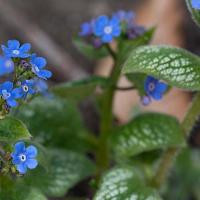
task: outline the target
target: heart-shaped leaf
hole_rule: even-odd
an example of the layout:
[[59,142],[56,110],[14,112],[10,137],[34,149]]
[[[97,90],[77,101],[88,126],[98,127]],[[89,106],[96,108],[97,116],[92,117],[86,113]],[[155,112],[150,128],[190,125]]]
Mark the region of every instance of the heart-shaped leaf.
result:
[[107,173],[102,179],[101,181],[99,190],[98,190],[96,196],[95,194],[94,200],[123,200],[127,199],[134,200],[161,200],[161,199],[157,193],[152,189],[144,186],[141,182],[139,177],[138,176],[138,172],[131,168],[125,167],[123,168],[116,168]]
[[166,46],[143,46],[136,49],[132,51],[129,57],[125,63],[123,69],[123,73],[127,74],[132,73],[144,73],[149,74],[159,79],[165,80],[167,82],[172,86],[176,86],[180,88],[194,90],[200,90],[200,58],[197,56],[183,49]]
[[85,151],[87,148],[87,142],[83,139],[86,137],[87,133],[84,128],[81,117],[79,112],[74,104],[63,99],[57,98],[48,99],[43,97],[38,97],[31,101],[29,104],[22,106],[16,116],[21,119],[28,127],[35,139],[45,146],[52,147],[56,147],[68,149],[75,151]]
[[15,118],[11,117],[7,117],[3,119],[0,119],[0,141],[7,142],[14,142],[20,140],[30,139],[31,136],[26,126],[19,120]]
[[68,190],[80,181],[89,176],[93,174],[95,169],[93,163],[84,156],[78,153],[73,152],[56,150],[51,150],[53,151],[49,151],[51,158],[49,164],[49,168],[47,172],[43,168],[39,167],[30,173],[28,177],[26,177],[26,182],[30,185],[36,187],[41,190],[47,195],[53,197],[60,197],[64,195]]
[[167,115],[154,113],[148,113],[146,114],[142,114],[138,116],[132,121],[128,124],[121,127],[115,133],[111,139],[112,144],[115,154],[121,157],[129,157],[133,156],[142,152],[146,152],[152,150],[159,149],[163,149],[168,147],[181,146],[185,146],[185,141],[179,124],[177,120],[173,117]]

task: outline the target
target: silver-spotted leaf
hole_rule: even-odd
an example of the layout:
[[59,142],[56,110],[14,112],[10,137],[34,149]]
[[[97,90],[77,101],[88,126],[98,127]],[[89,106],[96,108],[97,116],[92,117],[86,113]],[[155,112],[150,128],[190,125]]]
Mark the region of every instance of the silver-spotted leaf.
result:
[[73,152],[56,150],[51,150],[53,151],[49,151],[51,158],[49,163],[49,167],[48,171],[47,171],[41,167],[39,167],[30,173],[26,178],[26,180],[27,184],[36,187],[42,191],[47,195],[51,197],[59,197],[64,196],[65,193],[72,187],[80,181],[94,173],[95,168],[92,162],[84,156],[78,153]]
[[129,57],[125,63],[123,69],[123,73],[127,74],[132,73],[145,73],[153,76],[159,79],[165,80],[167,82],[172,86],[176,86],[180,88],[192,90],[200,90],[200,58],[197,56],[185,50],[178,48],[167,46],[144,46],[142,47],[138,47],[137,49],[133,50]]
[[147,114],[142,114],[138,116],[134,119],[130,123],[119,128],[115,133],[111,139],[113,150],[115,154],[121,157],[130,157],[140,153],[158,149],[163,149],[168,147],[181,146],[185,145],[184,135],[183,137],[182,131],[178,122],[175,118],[167,115],[155,113],[145,113]]
[[20,109],[17,114],[17,117],[23,121],[27,126],[31,132],[35,139],[45,146],[51,147],[55,147],[69,149],[75,151],[83,151],[87,150],[87,143],[84,139],[87,134],[84,128],[80,114],[80,113],[74,104],[64,99],[54,97],[50,99],[42,97],[38,97],[33,99],[30,103],[20,107]]
[[11,117],[7,117],[3,119],[0,119],[0,141],[5,142],[14,142],[20,140],[30,139],[31,136],[26,126],[19,120],[15,118]]
[[152,189],[148,187],[146,187],[142,184],[140,179],[138,176],[138,172],[131,168],[127,167],[116,168],[112,170],[103,176],[102,181],[101,179],[100,187],[96,194],[94,198],[94,200],[161,200],[161,199],[157,193]]

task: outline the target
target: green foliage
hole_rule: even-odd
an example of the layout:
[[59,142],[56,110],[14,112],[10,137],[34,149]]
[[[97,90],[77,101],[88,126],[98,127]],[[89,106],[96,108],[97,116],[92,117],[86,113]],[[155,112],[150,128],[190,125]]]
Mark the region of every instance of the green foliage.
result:
[[200,196],[198,192],[199,191],[200,179],[200,152],[197,150],[192,150],[188,148],[187,148],[179,155],[175,164],[175,167],[171,174],[168,182],[168,186],[167,190],[165,194],[166,199],[186,200],[190,199],[191,196],[195,197],[195,199],[199,200]]
[[119,167],[121,168],[116,168],[110,171],[106,174],[103,177],[101,181],[99,190],[98,190],[94,200],[118,200],[127,199],[148,200],[146,199],[153,200],[161,200],[161,199],[157,193],[152,189],[148,187],[147,187],[143,184],[138,171],[135,169],[127,167]]
[[87,78],[82,80],[81,80],[69,82],[58,85],[52,88],[52,92],[58,96],[63,98],[70,99],[77,101],[79,101],[87,97],[92,95],[95,91],[98,86],[100,87],[104,87],[107,85],[108,81],[108,79],[103,77],[97,76],[91,76]]
[[121,157],[130,157],[139,153],[157,149],[164,149],[169,147],[180,146],[184,146],[185,142],[184,143],[184,138],[179,124],[177,120],[170,116],[162,114],[150,113],[142,114],[138,116],[132,121],[130,123],[123,126],[116,130],[111,139],[112,144],[114,152]]
[[11,117],[7,117],[5,118],[0,120],[0,141],[3,142],[14,142],[19,140],[30,139],[31,136],[28,130],[24,124],[19,120],[15,118]]
[[14,181],[8,178],[1,176],[0,191],[0,199],[3,200],[47,200],[47,198],[38,190],[34,188],[29,188],[31,187],[26,186],[19,181]]
[[67,151],[63,151],[53,149],[47,152],[51,155],[49,166],[47,172],[44,168],[40,167],[31,172],[27,176],[25,180],[28,185],[35,187],[43,191],[47,196],[54,197],[60,197],[64,195],[68,190],[80,181],[93,174],[95,169],[93,163],[84,156],[78,153]]
[[17,115],[22,121],[26,124],[33,135],[35,140],[48,147],[56,147],[75,150],[76,151],[83,151],[87,149],[87,142],[85,138],[87,138],[87,134],[82,122],[80,114],[75,105],[65,100],[56,97],[49,99],[42,97],[38,97],[28,104],[21,107]]
[[142,35],[137,37],[136,39],[132,40],[125,40],[121,39],[119,42],[118,52],[118,56],[122,63],[127,59],[131,51],[136,48],[140,46],[148,44],[151,40],[154,34],[155,30],[155,28],[152,28],[148,30]]
[[182,49],[165,46],[144,46],[136,49],[132,51],[129,57],[124,65],[123,73],[127,74],[132,73],[144,73],[149,74],[159,79],[162,79],[168,82],[170,85],[185,89],[196,90],[200,90],[200,58],[192,54],[187,51]]
[[200,27],[200,10],[199,10],[192,8],[191,0],[186,0],[186,2],[188,9],[189,10],[191,14],[193,19],[198,26]]
[[144,84],[147,76],[146,74],[138,73],[129,73],[131,74],[127,74],[126,76],[128,80],[132,82],[134,86],[138,91],[138,93],[141,95],[139,96],[144,96],[146,93],[144,88]]
[[85,42],[85,41],[80,38],[76,37],[78,38],[74,38],[73,42],[74,44],[81,53],[87,57],[91,59],[99,59],[103,58],[110,55],[109,54],[109,53],[105,46],[101,47],[102,48],[95,49],[93,45]]
[[[128,40],[126,41],[122,40],[119,44],[119,57],[122,61],[122,63],[126,60],[132,51],[138,47],[143,45],[147,45],[151,40],[154,34],[155,30],[155,28],[151,28],[142,35],[138,37],[134,40]],[[145,74],[137,73],[129,73],[131,74],[127,74],[126,76],[129,81],[133,83],[134,87],[137,88],[138,92],[142,97],[145,93],[144,88],[144,82],[146,78],[146,76]]]

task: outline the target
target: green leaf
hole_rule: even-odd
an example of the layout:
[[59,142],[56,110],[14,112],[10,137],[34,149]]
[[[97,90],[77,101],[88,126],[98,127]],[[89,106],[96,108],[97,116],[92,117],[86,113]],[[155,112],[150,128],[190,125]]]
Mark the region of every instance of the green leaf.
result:
[[26,126],[19,120],[12,117],[7,117],[3,119],[0,119],[0,141],[5,142],[14,142],[19,140],[23,140],[30,139],[31,136]]
[[182,131],[178,122],[175,118],[167,115],[155,113],[145,113],[147,114],[142,114],[138,116],[132,121],[128,124],[121,127],[117,130],[111,139],[112,144],[114,152],[121,157],[130,157],[140,153],[158,149],[163,149],[168,147],[181,146],[185,145],[184,135],[183,137]]
[[94,198],[94,200],[123,200],[127,199],[134,200],[161,200],[161,199],[158,195],[153,189],[146,187],[141,183],[139,178],[138,177],[138,171],[135,171],[131,168],[126,167],[122,168],[117,168],[112,170],[106,174],[105,175],[102,179],[100,184],[100,188]]
[[185,50],[178,48],[171,47],[167,46],[144,46],[136,49],[132,51],[123,68],[123,73],[127,74],[132,73],[144,73],[149,74],[159,79],[162,79],[169,83],[170,85],[185,89],[196,90],[200,90],[200,58]]
[[[125,61],[133,50],[138,47],[144,45],[149,44],[154,34],[155,30],[155,28],[152,28],[148,30],[142,35],[133,40],[124,41],[121,41],[119,48],[119,52],[121,59]],[[142,96],[146,94],[144,90],[144,82],[146,78],[146,76],[145,74],[135,73],[137,74],[130,73],[132,74],[127,74],[126,76],[129,81],[133,83],[134,87],[137,88],[138,92],[139,92],[140,96]]]
[[109,56],[109,52],[108,51],[105,47],[105,46],[96,49],[93,45],[86,42],[81,38],[74,38],[73,41],[74,44],[81,53],[87,57],[91,59],[99,59],[103,58],[107,56]]
[[64,195],[68,190],[80,181],[84,179],[93,174],[95,169],[93,163],[82,155],[74,152],[55,150],[53,150],[48,152],[51,156],[49,168],[49,170],[47,171],[40,167],[32,171],[26,179],[27,184],[38,188],[44,192],[47,195],[51,197],[60,197]]
[[154,34],[155,30],[155,28],[150,28],[152,29],[147,30],[144,34],[138,37],[133,40],[124,40],[124,39],[119,42],[119,56],[122,61],[121,62],[125,61],[126,59],[129,55],[132,50],[140,46],[148,44],[151,40]]
[[108,81],[108,79],[103,77],[96,76],[92,76],[82,80],[78,80],[61,84],[56,86],[52,88],[52,92],[58,96],[63,98],[70,99],[78,101],[82,100],[82,99],[91,95],[94,94],[95,91],[98,86],[103,87],[107,85]]
[[35,140],[45,146],[50,147],[56,147],[74,150],[77,151],[83,151],[87,149],[87,144],[84,139],[87,135],[87,134],[83,126],[82,120],[79,112],[73,103],[64,100],[56,97],[49,99],[42,97],[38,97],[33,100],[28,104],[21,107],[17,115],[20,119],[26,123],[29,129],[33,135]]
[[47,198],[38,190],[32,189],[31,191],[29,188],[23,187],[25,188],[21,188],[15,187],[17,188],[13,188],[13,190],[9,190],[8,192],[5,191],[0,194],[0,199],[5,200],[47,200]]
[[0,189],[0,199],[3,200],[47,200],[47,198],[38,190],[34,188],[31,188],[26,185],[22,184],[22,182],[17,180],[12,180],[7,177],[5,177],[1,176]]
[[198,193],[195,191],[199,191],[200,179],[200,152],[197,150],[193,150],[188,148],[183,150],[176,160],[175,166],[168,180],[168,185],[167,189],[165,193],[165,199],[169,199],[184,200],[189,199],[193,195],[194,199],[198,199]]
[[200,10],[196,9],[193,8],[191,2],[191,0],[186,0],[186,3],[189,10],[192,16],[192,17],[196,24],[200,27]]
[[129,73],[131,74],[127,74],[126,76],[128,80],[132,82],[135,88],[137,88],[138,91],[140,95],[141,96],[147,95],[146,94],[144,87],[144,84],[147,76],[146,74],[138,73]]

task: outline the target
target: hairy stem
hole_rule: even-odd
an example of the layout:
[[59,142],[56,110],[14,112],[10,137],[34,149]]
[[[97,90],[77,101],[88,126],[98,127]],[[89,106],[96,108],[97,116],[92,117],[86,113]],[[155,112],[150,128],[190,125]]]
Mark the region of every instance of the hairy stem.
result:
[[[158,188],[162,186],[162,185],[165,181],[170,170],[176,157],[181,149],[179,148],[169,148],[169,149],[165,151],[162,157],[156,173],[152,180],[152,184],[153,186]],[[188,110],[182,123],[181,124],[184,134],[186,138],[189,136],[191,130],[197,119],[200,114],[200,93],[197,93],[190,106]]]

